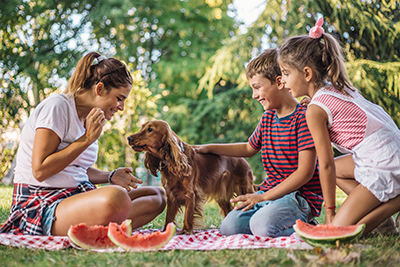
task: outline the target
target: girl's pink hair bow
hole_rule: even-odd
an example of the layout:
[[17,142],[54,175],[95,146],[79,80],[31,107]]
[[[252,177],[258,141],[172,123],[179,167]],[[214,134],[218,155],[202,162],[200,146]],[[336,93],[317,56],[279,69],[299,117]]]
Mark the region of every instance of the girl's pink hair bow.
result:
[[323,17],[319,18],[314,27],[311,28],[309,32],[309,37],[316,39],[321,38],[322,34],[324,34],[325,33],[323,28],[321,27],[323,24]]

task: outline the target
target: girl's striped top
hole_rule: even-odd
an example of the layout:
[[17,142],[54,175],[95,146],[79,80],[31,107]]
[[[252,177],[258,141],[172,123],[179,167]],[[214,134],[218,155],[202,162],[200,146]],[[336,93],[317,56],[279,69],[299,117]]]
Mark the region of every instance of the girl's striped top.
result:
[[329,122],[328,129],[330,137],[332,143],[338,144],[346,149],[351,150],[363,140],[366,132],[368,119],[366,113],[359,107],[355,103],[341,99],[340,96],[346,96],[333,87],[329,87],[324,89],[324,90],[338,95],[338,98],[329,94],[321,94],[312,99],[311,104],[315,104],[324,109],[328,116]]

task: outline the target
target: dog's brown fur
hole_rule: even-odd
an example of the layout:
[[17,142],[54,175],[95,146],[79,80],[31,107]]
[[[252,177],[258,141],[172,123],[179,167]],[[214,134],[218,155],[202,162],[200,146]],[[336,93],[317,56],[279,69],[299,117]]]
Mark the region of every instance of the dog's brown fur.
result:
[[141,130],[128,137],[129,144],[135,152],[145,151],[144,166],[155,176],[159,170],[161,174],[161,181],[167,196],[167,211],[165,225],[174,221],[177,214],[185,205],[185,212],[182,233],[187,234],[193,234],[194,226],[200,226],[199,219],[203,219],[203,205],[206,200],[215,200],[219,205],[221,214],[225,216],[234,208],[229,200],[235,196],[254,192],[253,174],[249,165],[245,159],[208,154],[195,153],[194,147],[183,142],[171,129],[167,122],[159,120],[155,120],[144,123]]

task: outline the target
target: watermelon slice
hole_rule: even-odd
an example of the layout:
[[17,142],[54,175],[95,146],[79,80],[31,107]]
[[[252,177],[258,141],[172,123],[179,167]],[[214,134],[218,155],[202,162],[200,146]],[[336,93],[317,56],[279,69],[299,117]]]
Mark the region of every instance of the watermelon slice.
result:
[[175,224],[171,222],[167,226],[165,232],[157,231],[152,233],[146,234],[139,233],[132,235],[128,235],[122,230],[120,226],[115,223],[110,223],[108,229],[108,237],[117,245],[127,251],[146,251],[155,250],[162,247],[169,242],[176,232],[176,228]]
[[361,236],[365,228],[365,224],[357,225],[353,225],[341,227],[330,225],[312,225],[304,222],[298,219],[293,227],[296,232],[301,238],[303,240],[309,244],[316,247],[335,247],[342,244],[347,244],[352,242],[356,242]]
[[[84,223],[81,223],[70,227],[68,231],[68,235],[71,241],[75,244],[82,248],[87,249],[104,249],[113,248],[117,246],[108,238],[108,226],[97,225],[93,226],[88,226]],[[132,231],[131,220],[125,220],[119,227],[122,231],[128,235],[131,235]]]

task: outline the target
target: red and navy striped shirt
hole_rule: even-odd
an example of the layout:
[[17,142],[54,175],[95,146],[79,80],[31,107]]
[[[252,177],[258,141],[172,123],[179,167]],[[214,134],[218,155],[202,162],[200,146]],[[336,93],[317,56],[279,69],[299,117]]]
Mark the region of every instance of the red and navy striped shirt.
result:
[[[282,182],[298,168],[298,155],[300,151],[314,147],[314,143],[306,122],[305,113],[307,109],[298,104],[295,111],[291,114],[282,118],[277,117],[275,110],[269,110],[264,113],[257,127],[249,139],[250,145],[255,149],[261,149],[263,165],[267,175],[267,177],[258,189],[266,191],[271,189]],[[318,164],[311,180],[299,189],[300,194],[309,202],[314,216],[319,216],[323,199],[319,176]]]

